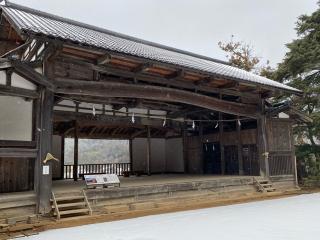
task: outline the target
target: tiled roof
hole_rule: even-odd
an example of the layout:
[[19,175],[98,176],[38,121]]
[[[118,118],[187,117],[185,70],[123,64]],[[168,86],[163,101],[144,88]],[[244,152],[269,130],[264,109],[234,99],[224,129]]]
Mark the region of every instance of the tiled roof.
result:
[[65,41],[71,41],[78,44],[85,45],[116,52],[174,65],[192,69],[211,75],[219,76],[223,78],[272,87],[298,93],[300,91],[291,87],[277,82],[231,66],[221,61],[191,53],[135,38],[71,20],[10,3],[5,6],[1,6],[4,13],[13,23],[19,32],[26,34],[38,34],[61,39]]

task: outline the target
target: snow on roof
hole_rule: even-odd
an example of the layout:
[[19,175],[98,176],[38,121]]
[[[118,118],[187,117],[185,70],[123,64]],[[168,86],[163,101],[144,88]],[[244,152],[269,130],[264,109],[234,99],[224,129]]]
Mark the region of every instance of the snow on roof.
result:
[[111,31],[57,16],[15,4],[7,2],[7,4],[1,7],[5,16],[9,18],[19,33],[26,34],[38,34],[80,44],[143,58],[196,70],[207,74],[229,79],[276,88],[296,93],[301,93],[301,91],[291,87],[255,74],[245,71],[229,65],[225,62],[215,59],[184,51],[121,34]]

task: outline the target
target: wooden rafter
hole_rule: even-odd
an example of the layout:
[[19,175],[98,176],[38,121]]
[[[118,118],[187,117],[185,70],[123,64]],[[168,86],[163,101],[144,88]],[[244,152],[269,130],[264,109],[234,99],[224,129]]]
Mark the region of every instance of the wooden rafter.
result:
[[46,77],[41,74],[37,72],[31,67],[24,63],[17,61],[13,61],[12,64],[15,72],[30,81],[48,88],[49,90],[53,90],[54,86],[53,86],[52,82],[48,81],[48,80]]
[[57,88],[56,93],[78,95],[84,96],[111,97],[143,98],[162,101],[183,103],[209,109],[211,110],[223,112],[236,115],[253,117],[254,118],[258,116],[257,106],[246,104],[227,101],[191,92],[163,87],[146,85],[140,85],[106,82],[71,81],[55,81],[55,83]]
[[0,85],[0,94],[12,96],[18,96],[27,98],[31,99],[35,99],[39,97],[39,93],[35,91],[21,88],[14,87],[10,86]]
[[[191,81],[185,81],[182,79],[175,78],[169,79],[164,76],[156,76],[146,72],[134,72],[126,70],[109,65],[97,65],[92,63],[79,60],[71,58],[72,57],[57,57],[55,60],[62,63],[76,65],[80,66],[96,71],[103,73],[110,74],[121,77],[134,79],[139,81],[170,86],[177,88],[195,90],[211,93],[239,96],[245,95],[249,97],[257,99],[260,96],[257,94],[249,93],[245,93],[245,94],[240,91],[236,91],[231,89],[221,89],[212,87],[208,85],[212,78],[208,76],[205,77],[201,80],[193,82]],[[120,80],[110,77],[106,77],[106,81],[118,81]]]

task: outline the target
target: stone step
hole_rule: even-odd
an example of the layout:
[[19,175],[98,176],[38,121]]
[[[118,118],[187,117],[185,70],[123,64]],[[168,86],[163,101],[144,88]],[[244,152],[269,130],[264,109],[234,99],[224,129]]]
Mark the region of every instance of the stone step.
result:
[[0,204],[14,202],[35,201],[34,202],[36,201],[36,197],[35,193],[23,193],[25,194],[19,193],[1,193],[0,196]]
[[35,206],[36,204],[36,202],[32,200],[22,200],[20,201],[16,201],[0,203],[0,210],[14,208],[24,207]]

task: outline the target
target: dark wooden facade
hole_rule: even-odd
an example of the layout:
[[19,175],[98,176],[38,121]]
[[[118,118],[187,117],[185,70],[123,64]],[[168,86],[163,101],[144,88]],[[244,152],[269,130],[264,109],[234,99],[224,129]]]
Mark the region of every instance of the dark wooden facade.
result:
[[[0,192],[34,190],[38,197],[38,211],[45,214],[51,210],[50,201],[52,178],[52,162],[44,163],[45,156],[52,151],[51,143],[53,134],[74,137],[76,144],[79,138],[89,138],[106,139],[110,138],[133,139],[137,137],[152,138],[183,138],[184,173],[203,173],[204,144],[209,142],[219,144],[220,158],[220,174],[261,175],[267,176],[293,174],[294,156],[292,129],[292,120],[275,118],[266,114],[265,100],[269,97],[279,94],[279,89],[206,74],[196,70],[95,48],[91,46],[82,46],[75,43],[33,35],[27,37],[17,31],[7,18],[3,18],[1,28],[1,55],[0,70],[6,73],[5,83],[0,85],[0,96],[14,96],[33,101],[32,138],[28,141],[16,141],[0,139]],[[37,86],[33,90],[13,85],[10,77],[14,73]],[[148,112],[141,117],[137,112],[134,124],[131,120],[132,114],[128,109],[134,108],[144,109]],[[83,102],[97,106],[97,114],[92,115],[92,107],[82,107]],[[146,171],[150,174],[150,145],[148,142],[148,165]],[[48,165],[50,169],[49,174],[43,174],[43,165]],[[78,165],[77,158],[78,144],[75,145],[75,159],[74,166]],[[167,113],[161,116],[150,112],[155,110]],[[65,105],[62,101],[69,101],[74,105]]]

